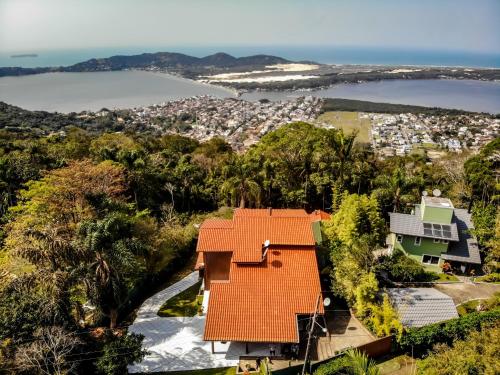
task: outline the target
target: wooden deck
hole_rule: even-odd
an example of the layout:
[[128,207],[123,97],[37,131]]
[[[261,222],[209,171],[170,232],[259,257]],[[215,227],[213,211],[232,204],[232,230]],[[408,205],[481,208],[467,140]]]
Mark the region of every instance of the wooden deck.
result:
[[[310,359],[314,362],[326,360],[333,357],[341,351],[351,347],[355,347],[375,341],[376,339],[358,320],[351,316],[349,310],[336,310],[327,312],[324,321],[322,317],[317,321],[322,327],[326,325],[328,329],[328,333],[323,333],[319,327],[315,330],[311,344]],[[277,370],[303,364],[307,343],[307,333],[302,331],[299,354],[299,358],[295,360],[282,356],[273,358],[272,370]],[[247,363],[253,371],[255,366],[255,358],[242,357],[240,360],[240,368],[244,368]]]
[[[344,350],[351,347],[356,347],[373,341],[376,339],[358,320],[351,316],[349,310],[336,310],[327,313],[325,317],[328,329],[328,333],[324,333],[319,330],[316,331],[316,340],[312,343],[314,344],[311,353],[311,359],[314,361],[322,361],[332,357]],[[324,322],[320,319],[319,323],[323,326]]]

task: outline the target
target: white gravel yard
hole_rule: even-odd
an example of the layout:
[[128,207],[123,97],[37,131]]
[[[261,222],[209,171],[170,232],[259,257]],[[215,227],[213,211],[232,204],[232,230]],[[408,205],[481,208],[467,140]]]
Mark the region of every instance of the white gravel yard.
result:
[[[143,347],[151,353],[140,363],[128,367],[129,373],[178,371],[237,366],[240,355],[245,355],[245,344],[229,342],[224,344],[219,342],[215,343],[215,355],[211,350],[211,343],[203,341],[203,334],[206,316],[164,318],[157,315],[157,311],[165,301],[174,296],[198,282],[198,272],[193,272],[185,278],[174,284],[145,301],[141,307],[133,324],[129,327],[129,331],[144,335]],[[250,344],[250,351],[248,355],[265,356],[269,355],[267,345]]]

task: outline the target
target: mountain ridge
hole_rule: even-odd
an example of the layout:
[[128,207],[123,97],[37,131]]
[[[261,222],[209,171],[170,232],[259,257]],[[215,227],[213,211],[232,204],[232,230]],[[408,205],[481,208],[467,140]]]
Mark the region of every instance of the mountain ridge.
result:
[[276,56],[262,54],[240,57],[235,57],[229,54],[222,52],[218,52],[214,54],[203,57],[196,57],[180,53],[170,52],[158,52],[154,53],[145,53],[134,55],[116,55],[105,58],[94,58],[71,65],[67,66],[27,68],[17,67],[0,67],[0,76],[9,76],[26,75],[53,72],[82,72],[105,71],[113,71],[131,69],[146,69],[150,68],[169,69],[176,71],[207,68],[213,67],[218,69],[231,68],[254,68],[263,67],[267,65],[291,63],[292,61]]

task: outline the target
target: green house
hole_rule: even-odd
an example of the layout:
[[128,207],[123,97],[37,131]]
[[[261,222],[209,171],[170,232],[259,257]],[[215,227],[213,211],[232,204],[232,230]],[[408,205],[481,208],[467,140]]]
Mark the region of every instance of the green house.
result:
[[387,244],[391,252],[395,249],[401,250],[407,255],[429,267],[437,270],[445,261],[451,263],[453,267],[461,269],[463,273],[472,265],[481,264],[481,260],[477,241],[470,232],[473,227],[470,214],[467,210],[455,208],[449,199],[435,196],[423,196],[420,204],[416,204],[412,214],[390,213],[390,234],[387,240]]

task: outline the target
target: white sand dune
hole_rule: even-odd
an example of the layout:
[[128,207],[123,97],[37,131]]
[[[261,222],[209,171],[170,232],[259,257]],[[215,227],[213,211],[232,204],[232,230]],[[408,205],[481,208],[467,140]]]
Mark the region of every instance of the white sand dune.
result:
[[394,70],[386,72],[389,73],[393,74],[397,73],[405,73],[418,72],[423,70],[421,69],[396,69]]
[[320,65],[310,64],[290,63],[288,64],[278,64],[266,66],[266,68],[270,69],[283,71],[288,72],[308,71],[318,69]]
[[214,83],[218,82],[241,83],[253,83],[280,82],[292,80],[301,80],[319,78],[319,76],[313,75],[282,75],[278,76],[268,76],[256,77],[238,78],[216,79],[209,79],[205,81]]

